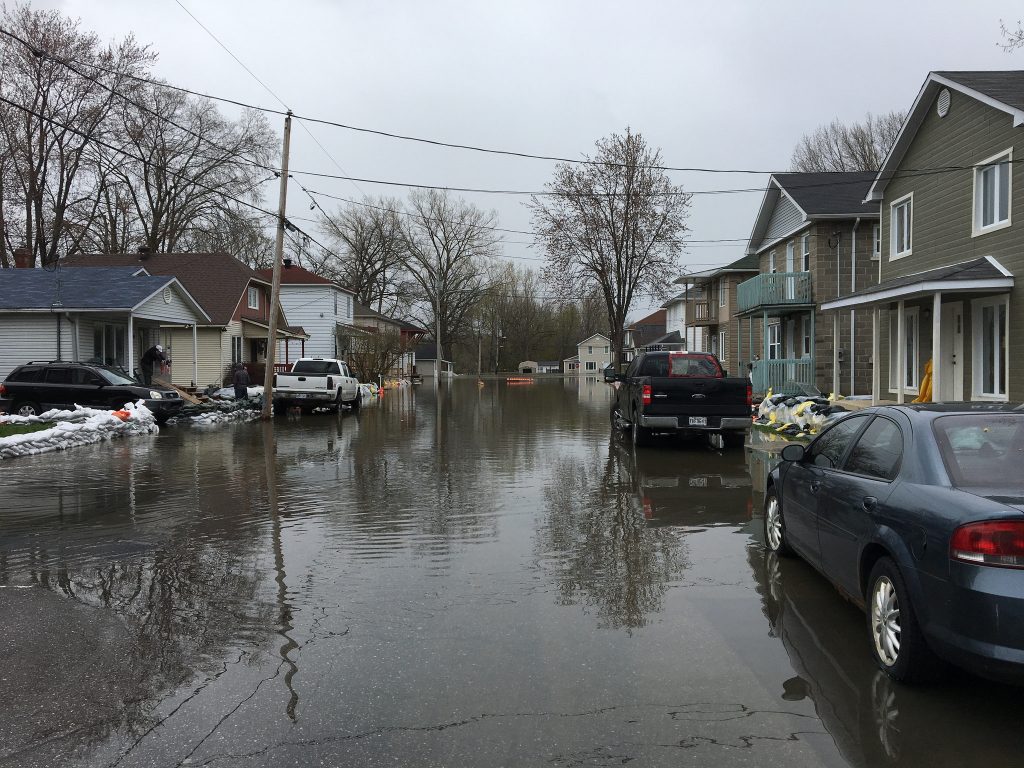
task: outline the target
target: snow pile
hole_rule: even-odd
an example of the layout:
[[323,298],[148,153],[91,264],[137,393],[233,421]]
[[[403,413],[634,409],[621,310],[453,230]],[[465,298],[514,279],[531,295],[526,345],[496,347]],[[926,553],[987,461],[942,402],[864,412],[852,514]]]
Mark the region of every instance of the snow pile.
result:
[[832,420],[846,413],[847,409],[828,398],[769,394],[759,405],[754,424],[768,430],[792,437],[805,437],[816,433]]
[[77,406],[72,410],[53,409],[37,416],[26,417],[11,415],[0,417],[0,423],[12,424],[53,423],[52,427],[36,432],[0,437],[0,459],[45,453],[98,442],[116,437],[144,434],[153,434],[159,431],[154,415],[141,400],[136,403],[127,403],[122,411],[113,412]]

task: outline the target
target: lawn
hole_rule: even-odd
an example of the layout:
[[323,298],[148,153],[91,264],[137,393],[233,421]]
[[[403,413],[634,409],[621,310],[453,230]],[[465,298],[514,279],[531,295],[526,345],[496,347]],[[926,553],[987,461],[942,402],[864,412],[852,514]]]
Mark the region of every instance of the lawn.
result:
[[51,428],[54,424],[46,423],[33,423],[29,424],[0,424],[0,438],[6,437],[19,434],[25,434],[40,431]]

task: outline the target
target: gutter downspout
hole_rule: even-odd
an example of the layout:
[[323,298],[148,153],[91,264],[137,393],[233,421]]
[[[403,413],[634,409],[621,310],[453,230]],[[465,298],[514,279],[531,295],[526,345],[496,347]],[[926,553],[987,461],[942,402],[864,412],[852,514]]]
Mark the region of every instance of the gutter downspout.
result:
[[[855,328],[856,310],[851,307],[850,314],[850,335],[849,358],[850,374],[850,396],[857,394],[855,390],[856,361],[855,358]],[[862,217],[857,217],[852,228],[851,261],[851,293],[855,293],[857,289],[856,274],[856,261],[857,231]]]

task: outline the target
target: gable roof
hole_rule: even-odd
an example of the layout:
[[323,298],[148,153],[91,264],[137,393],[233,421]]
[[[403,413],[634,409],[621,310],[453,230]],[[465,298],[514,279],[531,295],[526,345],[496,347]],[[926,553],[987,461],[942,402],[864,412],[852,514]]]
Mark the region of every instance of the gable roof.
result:
[[130,267],[39,269],[16,269],[0,270],[0,310],[41,311],[96,311],[111,310],[128,312],[138,307],[169,286],[180,293],[200,320],[208,319],[202,308],[176,278],[165,276],[152,276],[137,265]]
[[251,281],[267,284],[256,272],[227,253],[169,253],[149,254],[140,260],[141,254],[100,254],[78,255],[64,259],[62,263],[70,267],[143,267],[149,274],[175,277],[201,306],[209,317],[212,325],[224,326],[230,322],[238,304]]
[[[821,220],[868,218],[880,218],[878,203],[865,201],[877,174],[872,171],[810,173],[797,172],[771,174],[747,247],[745,255],[753,255],[791,236],[811,222]],[[781,200],[787,200],[795,209],[796,217],[786,231],[779,233],[769,233],[769,224]]]
[[585,344],[593,339],[597,338],[601,338],[610,343],[611,341],[608,337],[603,334],[599,333],[595,333],[590,336],[578,342],[576,346],[578,347]]
[[945,87],[956,91],[1007,114],[1012,118],[1014,128],[1024,125],[1024,70],[1001,70],[997,71],[946,71],[930,72],[924,82],[893,145],[882,164],[865,198],[875,203],[881,201],[886,187],[905,155],[939,92]]
[[[426,342],[416,346],[414,351],[415,355],[418,360],[437,360],[437,347],[435,342]],[[442,359],[442,362],[451,362],[450,360]]]
[[[308,270],[293,263],[290,267],[286,265],[281,269],[281,285],[327,285],[355,296],[354,292],[329,279]],[[273,281],[273,268],[263,268],[255,271],[257,275],[268,283]]]

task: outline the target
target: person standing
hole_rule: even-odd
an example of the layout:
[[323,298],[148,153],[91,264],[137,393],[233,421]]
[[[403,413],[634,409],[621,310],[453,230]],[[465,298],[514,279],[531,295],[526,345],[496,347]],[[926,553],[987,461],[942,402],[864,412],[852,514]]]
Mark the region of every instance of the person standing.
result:
[[233,377],[234,396],[237,401],[248,397],[247,389],[250,383],[250,377],[244,365],[237,363]]
[[140,360],[143,382],[146,386],[150,386],[152,382],[154,368],[158,363],[162,365],[168,362],[168,358],[164,352],[162,345],[157,344],[147,350],[142,356]]

